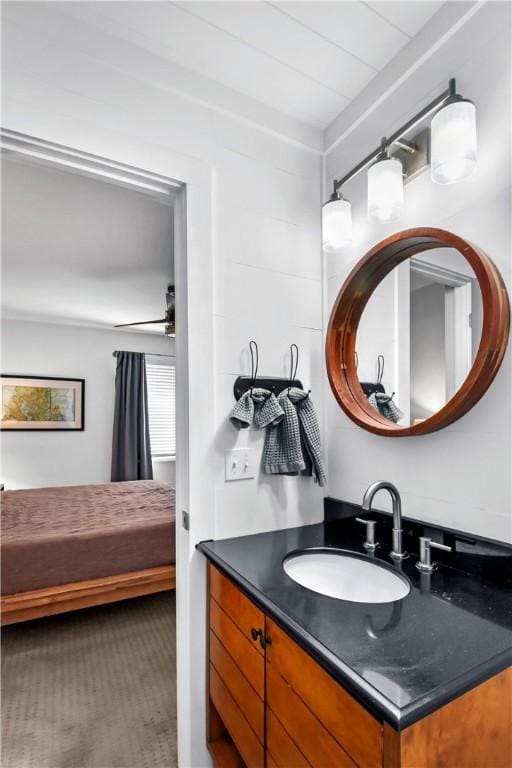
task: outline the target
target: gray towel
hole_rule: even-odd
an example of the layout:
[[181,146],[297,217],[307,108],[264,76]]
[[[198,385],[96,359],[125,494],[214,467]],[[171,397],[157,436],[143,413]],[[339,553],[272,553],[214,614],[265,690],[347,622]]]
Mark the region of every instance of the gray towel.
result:
[[254,421],[255,426],[259,429],[263,429],[273,425],[279,424],[284,418],[284,412],[274,393],[268,390],[260,388],[254,388],[252,397],[255,406]]
[[323,487],[326,483],[326,474],[323,461],[319,426],[313,404],[308,393],[301,389],[292,387],[281,392],[277,399],[284,412],[284,419],[279,425],[267,428],[263,454],[263,471],[268,474],[288,474],[297,475],[299,472],[313,477]]
[[306,466],[306,470],[303,474],[313,475],[314,480],[322,487],[326,485],[327,480],[325,467],[323,459],[320,431],[317,416],[311,399],[308,393],[303,390],[296,388],[291,388],[289,396],[295,403],[299,421],[302,439],[305,450],[305,456],[307,453]]
[[381,415],[397,424],[404,417],[403,413],[389,396],[383,393],[375,392],[368,397],[368,401]]
[[254,417],[254,404],[251,391],[249,390],[242,395],[235,405],[231,413],[230,418],[231,423],[238,429],[246,429],[252,424]]
[[267,474],[287,474],[296,475],[305,468],[301,445],[299,421],[296,409],[292,401],[288,396],[287,388],[278,395],[277,400],[284,413],[284,417],[280,423],[266,429],[262,463],[263,472]]
[[244,393],[235,405],[231,413],[230,418],[231,423],[238,429],[245,429],[250,427],[254,423],[258,430],[274,424],[278,424],[284,417],[284,413],[275,395],[267,389],[259,388],[255,387]]

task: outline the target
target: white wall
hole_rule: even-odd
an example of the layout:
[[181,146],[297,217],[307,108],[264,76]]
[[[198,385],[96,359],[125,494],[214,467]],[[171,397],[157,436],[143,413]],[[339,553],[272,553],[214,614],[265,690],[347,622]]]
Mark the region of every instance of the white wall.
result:
[[[285,357],[292,342],[298,343],[301,353],[299,372],[321,411],[322,320],[321,315],[321,263],[319,248],[320,161],[318,155],[201,106],[174,93],[156,66],[158,58],[56,11],[57,4],[18,4],[4,11],[4,28],[25,31],[5,63],[3,124],[9,128],[86,149],[93,144],[96,152],[109,156],[120,137],[144,144],[144,152],[150,159],[153,146],[200,159],[214,169],[213,227],[215,286],[215,304],[216,434],[204,437],[211,442],[211,458],[216,467],[215,532],[218,537],[269,529],[321,518],[321,496],[310,481],[285,478],[264,478],[226,485],[224,481],[224,450],[249,439],[259,451],[262,446],[262,435],[238,435],[226,421],[233,402],[232,383],[239,372],[249,373],[246,351],[249,340],[254,337],[260,345],[260,373],[279,375],[285,372]],[[29,34],[35,31],[39,41],[52,38],[52,45],[35,55]],[[138,79],[143,70],[155,72],[151,82]]]
[[[25,375],[59,376],[85,379],[85,428],[83,432],[2,432],[2,481],[8,489],[110,482],[110,477],[114,400],[115,358],[111,355],[116,349],[167,354],[174,354],[174,340],[155,335],[106,330],[77,326],[2,320],[2,372]],[[173,469],[169,463],[155,466],[155,478],[171,483]]]
[[356,349],[359,381],[364,382],[376,382],[379,370],[378,359],[379,355],[384,356],[384,370],[381,382],[388,394],[398,390],[397,379],[395,374],[397,363],[397,348],[396,327],[393,306],[395,291],[396,269],[390,275],[386,276],[374,292],[371,299],[366,306],[357,330]]
[[[327,290],[325,311],[329,312],[338,291],[349,270],[370,247],[394,231],[415,226],[437,226],[455,232],[480,246],[496,263],[510,289],[511,217],[510,175],[510,4],[487,2],[462,29],[391,92],[326,158],[326,193],[333,178],[339,177],[376,145],[380,137],[391,132],[445,88],[449,77],[456,76],[459,90],[477,104],[479,153],[478,166],[472,177],[454,186],[435,186],[427,174],[405,185],[406,213],[399,222],[388,226],[367,222],[365,173],[348,185],[344,192],[352,202],[356,240],[353,246],[326,260]],[[440,432],[413,438],[389,438],[371,435],[353,424],[337,406],[330,392],[326,395],[330,484],[330,495],[359,503],[368,484],[377,479],[390,479],[402,492],[404,514],[507,541],[512,540],[511,479],[511,362],[509,353],[494,383],[479,403],[462,419]],[[380,494],[376,504],[386,506],[385,494]]]
[[[231,535],[316,521],[322,518],[321,493],[309,479],[263,478],[226,485],[224,481],[224,450],[249,439],[260,451],[262,437],[256,433],[238,435],[226,421],[233,403],[232,386],[237,373],[248,372],[247,345],[252,337],[260,344],[260,372],[277,375],[285,372],[285,356],[291,342],[298,343],[301,353],[299,373],[322,415],[322,329],[320,234],[321,172],[319,155],[274,133],[231,118],[224,110],[215,111],[177,92],[164,60],[60,13],[64,3],[14,3],[4,8],[4,31],[12,45],[4,47],[3,126],[158,172],[187,180],[177,169],[181,168],[213,178],[212,210],[204,210],[202,220],[213,246],[214,310],[214,431],[193,424],[195,447],[200,433],[206,467],[193,467],[194,476],[202,475],[201,495],[209,498],[203,509],[192,508],[190,552],[182,563],[192,574],[191,596],[178,589],[179,615],[186,618],[186,600],[192,612],[190,625],[180,619],[179,648],[180,766],[187,768],[209,765],[205,742],[205,661],[204,574],[194,549],[194,531],[202,531],[202,537]],[[190,384],[191,403],[213,399],[197,376]],[[209,195],[201,185],[187,187],[187,200],[197,208]],[[204,233],[198,229],[188,235],[188,247],[205,255]],[[210,375],[207,358],[204,364],[207,381]],[[210,490],[210,467],[215,476]],[[180,528],[179,541],[186,535]]]

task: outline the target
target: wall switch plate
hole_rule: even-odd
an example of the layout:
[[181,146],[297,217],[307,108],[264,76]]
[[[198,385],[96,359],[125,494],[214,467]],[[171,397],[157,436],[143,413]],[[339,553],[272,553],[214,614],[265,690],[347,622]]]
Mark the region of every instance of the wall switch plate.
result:
[[225,478],[227,482],[231,481],[255,478],[255,465],[254,450],[251,448],[240,448],[225,451]]

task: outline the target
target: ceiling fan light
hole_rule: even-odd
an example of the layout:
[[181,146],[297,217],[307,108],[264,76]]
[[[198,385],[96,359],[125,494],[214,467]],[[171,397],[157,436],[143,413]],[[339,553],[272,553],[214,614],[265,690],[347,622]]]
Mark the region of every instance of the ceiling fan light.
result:
[[345,246],[351,243],[352,239],[352,228],[351,203],[345,199],[338,193],[334,193],[328,201],[322,206],[322,232],[323,248],[326,253],[335,253]]

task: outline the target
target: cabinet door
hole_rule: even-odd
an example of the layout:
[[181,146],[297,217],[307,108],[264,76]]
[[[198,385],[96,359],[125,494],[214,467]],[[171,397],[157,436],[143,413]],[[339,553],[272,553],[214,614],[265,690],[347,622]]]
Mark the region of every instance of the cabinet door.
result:
[[267,722],[271,724],[274,717],[280,727],[267,730],[267,751],[277,768],[295,768],[295,763],[290,762],[290,752],[300,753],[304,761],[296,766],[311,766],[311,768],[358,768],[354,762],[323,724],[295,693],[293,689],[275,670],[271,664],[267,662]]
[[209,606],[209,688],[210,702],[214,709],[214,718],[210,720],[209,739],[211,751],[217,766],[227,761],[225,755],[219,763],[220,746],[224,754],[231,749],[233,765],[243,764],[249,768],[264,768],[264,673],[264,651],[259,640],[264,628],[264,614],[231,582],[213,566],[209,566],[210,593]]
[[271,620],[266,618],[266,634],[272,639],[266,650],[267,745],[274,762],[280,768],[290,768],[280,759],[278,729],[267,727],[275,716],[284,730],[313,768],[339,768],[343,767],[378,768],[382,765],[383,742],[382,725],[376,720],[343,689],[319,664]]
[[266,708],[267,756],[267,767],[272,766],[279,768],[310,768],[310,764],[271,709],[268,705]]

